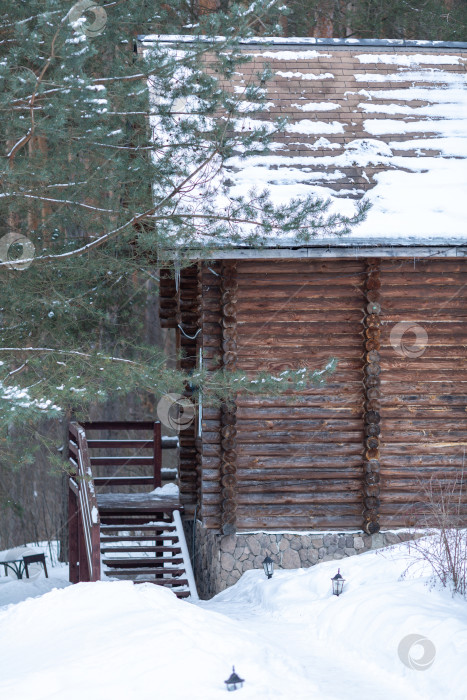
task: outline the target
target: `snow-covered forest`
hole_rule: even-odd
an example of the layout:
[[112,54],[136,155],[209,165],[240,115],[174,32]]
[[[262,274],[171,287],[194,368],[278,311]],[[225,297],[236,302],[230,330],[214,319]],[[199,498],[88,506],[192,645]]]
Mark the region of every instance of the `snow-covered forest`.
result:
[[[150,0],[20,0],[0,5],[0,454],[0,689],[20,699],[39,698],[221,698],[236,671],[244,698],[415,698],[466,698],[467,499],[464,481],[467,381],[464,376],[466,280],[463,208],[467,155],[467,3],[463,0]],[[415,334],[414,346],[402,343],[406,330]]]

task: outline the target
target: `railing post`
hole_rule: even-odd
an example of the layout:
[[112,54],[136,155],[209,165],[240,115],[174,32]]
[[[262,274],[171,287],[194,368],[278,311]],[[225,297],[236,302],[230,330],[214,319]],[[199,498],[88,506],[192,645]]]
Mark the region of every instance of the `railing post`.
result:
[[77,497],[69,485],[68,495],[69,541],[69,579],[71,583],[79,583],[79,548],[78,511]]
[[[79,503],[78,505],[78,530],[79,534],[78,538],[79,554],[79,582],[90,582],[90,573],[87,555],[82,510]],[[78,483],[78,488],[81,489],[82,485]]]
[[91,581],[97,581],[101,580],[100,541],[100,526],[93,525],[91,532],[92,554],[92,572]]
[[162,484],[161,471],[162,473],[162,458],[161,435],[161,422],[155,422],[153,429],[153,453],[154,475],[154,488],[160,487]]

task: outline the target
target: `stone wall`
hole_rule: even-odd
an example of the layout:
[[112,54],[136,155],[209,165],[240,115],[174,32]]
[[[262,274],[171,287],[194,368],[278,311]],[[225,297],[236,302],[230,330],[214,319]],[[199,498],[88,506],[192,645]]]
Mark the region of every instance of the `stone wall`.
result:
[[392,545],[413,538],[413,534],[406,531],[388,531],[370,535],[360,532],[337,533],[333,532],[312,534],[256,532],[224,536],[202,527],[201,523],[197,522],[196,527],[194,569],[200,598],[207,599],[237,582],[245,571],[255,568],[261,569],[264,558],[268,555],[273,559],[276,568],[290,569],[310,567],[322,561],[338,560],[370,550]]

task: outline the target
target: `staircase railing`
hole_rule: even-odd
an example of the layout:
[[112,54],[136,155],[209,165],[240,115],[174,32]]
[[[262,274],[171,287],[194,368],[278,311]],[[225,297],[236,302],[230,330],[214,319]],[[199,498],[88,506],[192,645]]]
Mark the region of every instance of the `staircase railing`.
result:
[[100,522],[94,483],[86,436],[84,428],[76,423],[70,423],[69,430],[69,456],[71,467],[69,482],[69,545],[70,581],[74,583],[80,581],[98,581],[101,577],[100,552]]
[[191,561],[187,545],[181,518],[179,510],[175,510],[173,513],[173,521],[175,525],[184,564],[186,576],[188,583],[188,587],[192,600],[199,600],[196,584],[192,568]]
[[[151,438],[135,439],[123,439],[117,438],[111,439],[89,438],[88,443],[89,449],[102,449],[115,450],[124,449],[151,450],[153,455],[138,454],[130,456],[91,456],[90,461],[91,466],[103,466],[115,468],[117,474],[96,477],[94,481],[96,486],[146,486],[150,485],[154,488],[160,487],[162,482],[162,449],[177,447],[178,443],[178,438],[161,438],[161,426],[159,422],[141,421],[137,422],[123,421],[98,421],[94,422],[86,422],[82,424],[86,432],[93,431],[142,431],[150,434]],[[147,466],[151,468],[151,473],[147,475],[132,476],[123,474],[124,468]]]

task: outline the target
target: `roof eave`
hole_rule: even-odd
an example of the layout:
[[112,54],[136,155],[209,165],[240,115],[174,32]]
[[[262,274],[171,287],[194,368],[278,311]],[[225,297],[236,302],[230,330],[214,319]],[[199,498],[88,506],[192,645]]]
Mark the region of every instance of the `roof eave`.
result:
[[[393,258],[424,258],[428,257],[457,258],[467,258],[467,240],[448,241],[444,240],[417,241],[400,239],[396,242],[386,239],[380,239],[376,242],[371,243],[367,240],[351,239],[342,239],[336,240],[323,239],[309,246],[279,245],[259,247],[237,246],[239,247],[211,249],[207,255],[209,259],[273,259],[296,258],[363,258],[370,257]],[[187,256],[193,260],[206,257],[194,250]]]
[[[302,46],[329,46],[349,48],[361,46],[384,48],[394,48],[415,47],[420,50],[427,49],[467,49],[467,42],[390,39],[354,39],[332,38],[296,37],[250,37],[239,40],[241,45]],[[137,41],[142,45],[149,45],[155,43],[190,43],[194,42],[211,43],[226,41],[224,36],[215,37],[186,35],[153,35],[137,35]]]

